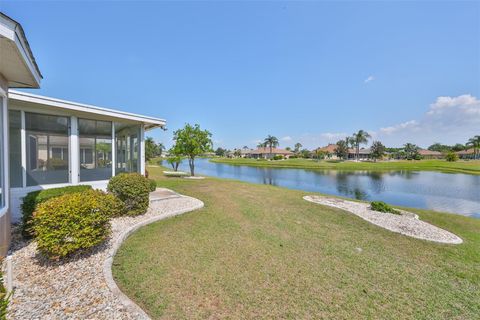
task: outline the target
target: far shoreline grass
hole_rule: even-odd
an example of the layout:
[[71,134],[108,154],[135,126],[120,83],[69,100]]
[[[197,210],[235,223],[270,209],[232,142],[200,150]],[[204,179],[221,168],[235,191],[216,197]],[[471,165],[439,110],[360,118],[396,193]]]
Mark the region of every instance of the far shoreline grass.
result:
[[236,158],[232,159],[226,158],[213,158],[209,160],[214,163],[219,163],[240,166],[245,166],[279,168],[287,168],[317,170],[334,170],[353,171],[357,170],[366,171],[396,171],[400,170],[417,171],[433,171],[447,173],[458,173],[480,175],[480,160],[461,161],[453,162],[448,162],[444,160],[421,160],[409,161],[405,160],[391,161],[367,162],[342,161],[303,159],[272,160],[272,161],[242,158]]

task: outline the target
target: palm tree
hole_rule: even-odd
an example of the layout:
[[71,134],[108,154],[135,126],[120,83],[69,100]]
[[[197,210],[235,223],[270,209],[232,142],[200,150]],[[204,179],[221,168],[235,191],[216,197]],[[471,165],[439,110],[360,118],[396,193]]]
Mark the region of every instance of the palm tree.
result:
[[303,147],[301,143],[300,144],[299,142],[295,144],[294,147],[294,152],[297,153],[299,152],[302,147]]
[[265,147],[269,147],[270,151],[270,158],[272,155],[272,148],[278,147],[279,143],[278,139],[274,136],[268,135],[267,138],[264,139],[264,143]]
[[480,147],[480,135],[473,136],[475,137],[470,138],[466,144],[467,147],[473,147],[474,155],[474,159],[477,159],[477,152]]
[[371,138],[370,134],[367,132],[363,130],[359,130],[358,132],[354,133],[352,137],[353,139],[356,152],[356,160],[357,162],[359,158],[359,154],[360,144],[365,144],[367,143],[369,138]]
[[265,143],[260,142],[257,144],[257,148],[262,148],[266,147]]

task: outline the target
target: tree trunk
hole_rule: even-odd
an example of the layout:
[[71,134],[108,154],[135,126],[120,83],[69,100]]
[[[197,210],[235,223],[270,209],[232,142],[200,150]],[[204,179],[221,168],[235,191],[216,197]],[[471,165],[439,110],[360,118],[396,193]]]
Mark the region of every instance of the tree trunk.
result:
[[358,163],[359,159],[359,143],[357,143],[356,148],[356,160]]
[[189,158],[189,164],[191,175],[192,176],[194,176],[194,158]]

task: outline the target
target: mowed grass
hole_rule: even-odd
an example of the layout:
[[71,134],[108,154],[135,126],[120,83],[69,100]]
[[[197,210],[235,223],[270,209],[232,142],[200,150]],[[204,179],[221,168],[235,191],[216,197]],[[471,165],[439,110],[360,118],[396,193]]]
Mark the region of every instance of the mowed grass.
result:
[[324,170],[361,170],[380,171],[403,170],[430,171],[436,171],[452,173],[480,174],[480,160],[449,162],[442,160],[431,160],[409,161],[405,160],[393,161],[369,162],[339,161],[335,161],[323,160],[319,161],[310,159],[292,159],[271,161],[252,159],[235,158],[231,159],[227,158],[214,158],[210,161],[217,163],[222,163],[234,165],[242,165],[262,167],[289,168],[315,169]]
[[159,179],[157,184],[203,200],[206,208],[145,226],[127,239],[114,259],[113,274],[120,288],[153,318],[182,319],[227,318],[232,319],[275,318],[304,319],[314,318],[335,319],[478,319],[480,312],[480,220],[465,217],[422,210],[415,210],[423,219],[453,232],[463,238],[465,243],[461,245],[442,245],[410,238],[384,230],[343,211],[307,202],[302,199],[306,192],[211,178],[197,181],[160,177],[161,168],[149,167],[150,175]]

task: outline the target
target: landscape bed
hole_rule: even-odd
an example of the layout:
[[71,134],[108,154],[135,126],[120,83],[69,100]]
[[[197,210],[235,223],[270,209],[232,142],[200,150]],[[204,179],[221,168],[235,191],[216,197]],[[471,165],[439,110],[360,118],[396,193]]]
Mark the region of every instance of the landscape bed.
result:
[[119,250],[114,260],[113,273],[119,287],[153,318],[209,318],[304,318],[314,315],[321,318],[381,318],[387,314],[392,318],[474,319],[480,312],[480,220],[455,215],[423,210],[408,209],[420,216],[422,220],[454,233],[465,241],[459,245],[446,245],[411,238],[380,228],[344,211],[303,201],[304,192],[269,186],[213,178],[197,181],[163,177],[161,168],[149,168],[150,176],[157,179],[160,185],[204,201],[205,209],[149,225],[133,234]]
[[346,170],[387,171],[400,170],[423,171],[438,171],[448,173],[453,173],[480,174],[480,160],[461,161],[453,162],[448,162],[444,160],[413,160],[409,161],[405,160],[393,161],[371,162],[338,161],[328,160],[323,160],[319,161],[311,159],[293,159],[272,161],[242,158],[236,158],[232,159],[224,158],[213,158],[209,161],[216,163],[221,163],[233,165],[240,165],[260,167],[285,168],[313,169],[326,170]]

